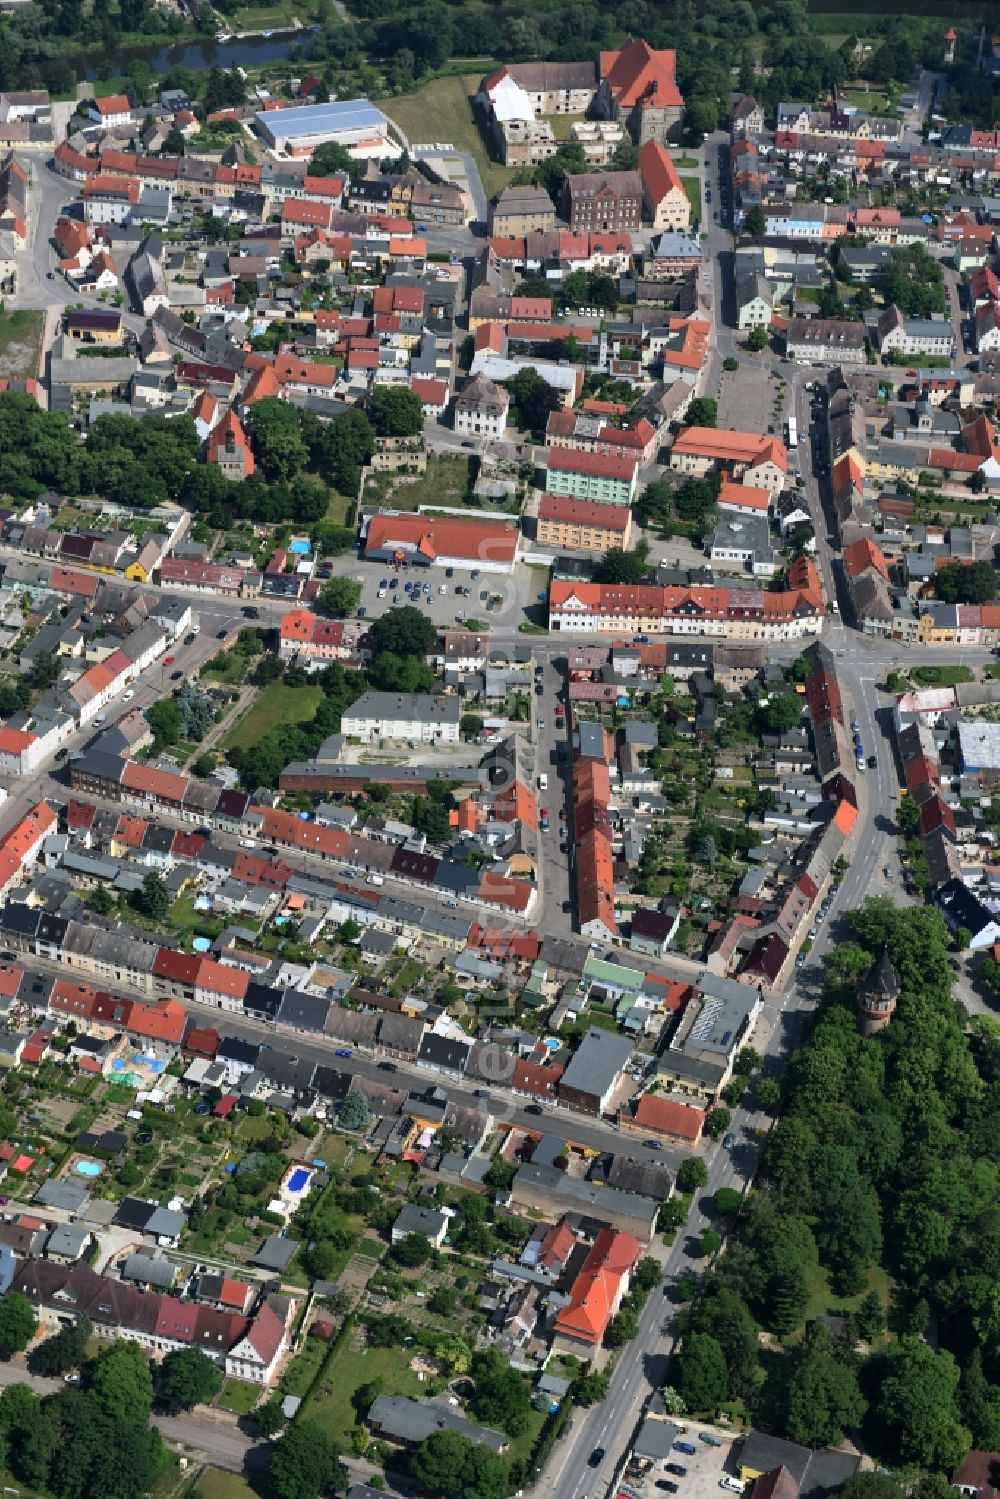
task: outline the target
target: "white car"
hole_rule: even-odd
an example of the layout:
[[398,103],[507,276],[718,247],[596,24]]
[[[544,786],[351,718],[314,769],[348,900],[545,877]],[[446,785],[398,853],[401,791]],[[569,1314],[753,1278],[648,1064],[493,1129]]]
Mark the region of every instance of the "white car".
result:
[[135,695],[134,690],[130,689],[123,694],[123,701],[128,702],[134,699]]
[[726,1474],[719,1479],[719,1487],[735,1493],[743,1494],[745,1486],[744,1482],[737,1478]]

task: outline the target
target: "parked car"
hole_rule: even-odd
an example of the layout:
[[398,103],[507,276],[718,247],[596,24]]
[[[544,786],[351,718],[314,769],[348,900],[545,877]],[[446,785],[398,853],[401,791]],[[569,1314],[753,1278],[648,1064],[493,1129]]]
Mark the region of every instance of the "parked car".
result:
[[744,1483],[739,1479],[725,1473],[718,1482],[720,1487],[729,1491],[742,1494],[744,1490]]
[[683,1440],[675,1440],[672,1445],[672,1449],[689,1455],[696,1455],[697,1448],[693,1443]]
[[534,1115],[540,1115],[544,1112],[540,1104],[534,1103],[525,1104],[525,1112]]
[[671,1480],[662,1479],[655,1482],[655,1487],[670,1493],[675,1494],[679,1492],[679,1486]]
[[731,1132],[726,1134],[723,1141],[723,1145],[725,1149],[730,1150],[736,1146],[737,1142],[737,1136]]
[[713,1433],[703,1431],[698,1434],[700,1441],[709,1445],[720,1448],[723,1444],[721,1439]]
[[396,1063],[391,1061],[381,1061],[377,1064],[379,1069],[387,1072],[394,1073],[398,1070]]
[[671,1462],[664,1465],[666,1470],[678,1477],[683,1477],[687,1475],[687,1468],[679,1463]]

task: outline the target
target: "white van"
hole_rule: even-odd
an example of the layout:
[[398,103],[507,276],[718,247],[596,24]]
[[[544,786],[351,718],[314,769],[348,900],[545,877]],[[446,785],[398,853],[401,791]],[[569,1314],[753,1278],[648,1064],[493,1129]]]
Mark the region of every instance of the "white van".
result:
[[547,791],[548,787],[548,779],[547,774],[543,772],[538,775],[537,780],[538,789],[541,791]]

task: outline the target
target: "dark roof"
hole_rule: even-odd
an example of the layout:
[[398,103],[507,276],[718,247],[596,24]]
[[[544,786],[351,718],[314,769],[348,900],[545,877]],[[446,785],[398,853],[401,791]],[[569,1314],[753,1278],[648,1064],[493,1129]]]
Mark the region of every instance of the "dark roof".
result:
[[424,1036],[418,1051],[418,1059],[432,1065],[456,1071],[463,1071],[467,1062],[470,1048],[469,1043],[456,1041],[444,1036],[430,1034]]
[[150,1219],[157,1210],[158,1204],[127,1196],[119,1205],[114,1216],[115,1225],[143,1232]]
[[861,996],[876,995],[898,1000],[901,986],[899,976],[889,957],[888,948],[884,947],[882,953],[861,981],[859,992]]
[[284,1271],[299,1248],[299,1241],[275,1235],[266,1238],[257,1252],[249,1262],[261,1268],[278,1271]]

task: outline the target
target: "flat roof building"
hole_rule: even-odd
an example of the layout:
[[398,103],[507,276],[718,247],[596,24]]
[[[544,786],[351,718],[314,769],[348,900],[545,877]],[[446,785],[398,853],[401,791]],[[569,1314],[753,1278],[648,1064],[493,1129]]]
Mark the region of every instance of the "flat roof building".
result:
[[366,99],[357,99],[260,111],[254,116],[254,130],[272,150],[288,156],[307,157],[318,145],[333,141],[341,144],[359,159],[370,157],[377,159],[400,155],[400,149],[390,135],[390,122],[384,114]]

